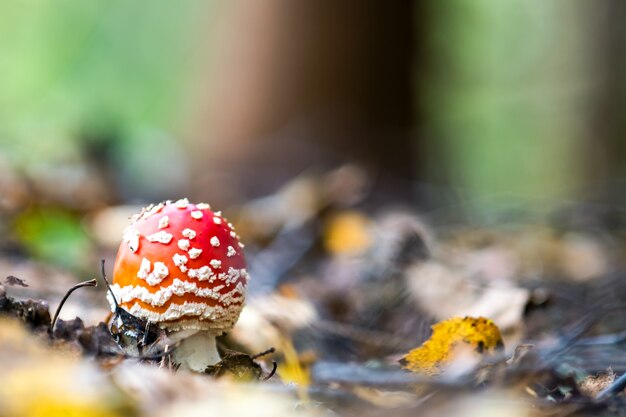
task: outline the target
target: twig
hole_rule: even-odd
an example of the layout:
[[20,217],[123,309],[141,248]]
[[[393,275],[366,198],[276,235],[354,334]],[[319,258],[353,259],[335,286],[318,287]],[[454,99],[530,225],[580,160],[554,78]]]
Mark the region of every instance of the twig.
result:
[[105,260],[101,258],[101,274],[107,288],[107,289],[111,296],[115,305],[117,312],[120,308],[118,302],[114,294],[106,277],[105,268]]
[[275,348],[273,347],[270,348],[252,356],[251,357],[252,360],[256,359],[260,357],[265,356],[267,355],[275,352]]
[[71,294],[71,293],[80,288],[89,286],[90,287],[96,287],[97,283],[96,279],[90,279],[92,280],[85,281],[78,284],[69,289],[65,295],[60,302],[59,306],[57,308],[49,330],[50,335],[53,335],[55,326],[59,315],[62,308],[64,304]]
[[621,343],[626,341],[626,331],[621,331],[623,332],[590,337],[579,340],[576,344],[576,346],[592,346],[611,345]]
[[273,377],[275,375],[277,368],[277,363],[276,361],[272,361],[273,368],[272,369],[267,376],[262,379],[262,381],[266,381]]

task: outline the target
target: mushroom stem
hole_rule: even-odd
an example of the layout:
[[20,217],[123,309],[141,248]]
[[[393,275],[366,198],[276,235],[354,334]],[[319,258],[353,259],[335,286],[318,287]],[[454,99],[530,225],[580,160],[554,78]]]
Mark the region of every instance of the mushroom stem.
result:
[[169,336],[172,341],[180,341],[178,346],[172,353],[172,359],[175,364],[180,364],[180,369],[185,369],[200,372],[204,372],[208,366],[213,365],[220,361],[221,359],[217,350],[216,341],[216,333],[209,331],[195,331],[190,336],[188,331],[183,330],[174,333]]

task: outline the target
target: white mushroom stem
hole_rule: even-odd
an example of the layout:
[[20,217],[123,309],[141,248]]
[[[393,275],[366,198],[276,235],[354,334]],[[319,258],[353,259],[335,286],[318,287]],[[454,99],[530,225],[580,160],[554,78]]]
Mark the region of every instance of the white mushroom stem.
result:
[[216,341],[216,335],[213,331],[199,330],[180,330],[172,333],[168,335],[172,342],[179,342],[172,354],[172,359],[175,364],[180,364],[180,369],[185,369],[200,372],[204,372],[208,366],[213,365],[220,361],[221,359],[217,350]]

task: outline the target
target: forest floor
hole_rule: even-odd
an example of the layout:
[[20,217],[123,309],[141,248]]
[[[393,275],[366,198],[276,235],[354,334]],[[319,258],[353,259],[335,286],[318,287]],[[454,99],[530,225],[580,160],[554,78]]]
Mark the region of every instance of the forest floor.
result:
[[[60,415],[129,416],[209,415],[268,416],[296,415],[397,416],[513,415],[529,416],[626,415],[626,402],[619,376],[626,372],[626,263],[626,211],[577,205],[542,218],[521,215],[456,223],[407,209],[370,210],[364,203],[345,200],[350,192],[332,193],[320,179],[300,178],[273,196],[238,207],[233,220],[245,242],[251,280],[244,311],[234,329],[218,340],[224,361],[205,375],[175,370],[166,354],[133,356],[118,347],[108,331],[109,308],[97,261],[93,264],[93,276],[84,277],[19,254],[4,254],[0,262],[0,365],[3,375],[0,385],[0,416]],[[431,326],[454,317],[487,317],[499,327],[504,349],[474,349],[467,355],[455,349],[454,335],[442,342],[455,353],[437,363],[437,372],[423,373],[401,359],[431,337]],[[69,298],[53,328],[51,323],[63,295],[78,282],[95,278],[99,287],[78,288]],[[118,211],[108,210],[101,216],[117,216]]]

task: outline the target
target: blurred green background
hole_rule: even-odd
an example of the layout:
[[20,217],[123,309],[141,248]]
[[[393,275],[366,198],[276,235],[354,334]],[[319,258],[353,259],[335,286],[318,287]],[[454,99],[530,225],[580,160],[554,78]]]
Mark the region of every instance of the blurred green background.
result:
[[189,82],[197,45],[194,40],[200,26],[199,16],[207,15],[205,3],[184,1],[173,4],[166,2],[89,2],[67,0],[56,3],[37,1],[22,3],[2,3],[0,13],[2,58],[0,85],[2,91],[0,121],[3,149],[18,164],[65,161],[75,150],[83,130],[113,128],[131,137],[133,131],[145,127],[171,131],[180,123],[183,98],[190,88]]
[[77,254],[92,244],[84,229],[85,216],[110,206],[186,196],[227,206],[269,193],[307,169],[327,169],[345,163],[360,163],[375,179],[372,194],[385,203],[400,201],[426,211],[457,205],[470,212],[489,213],[509,204],[525,210],[552,211],[570,200],[589,199],[600,204],[621,205],[626,151],[624,136],[626,31],[621,27],[626,10],[620,1],[462,0],[385,3],[371,0],[342,2],[269,0],[265,2],[157,1],[37,1],[0,3],[0,173],[3,249],[10,252],[24,246],[31,254],[78,268],[85,266]]

